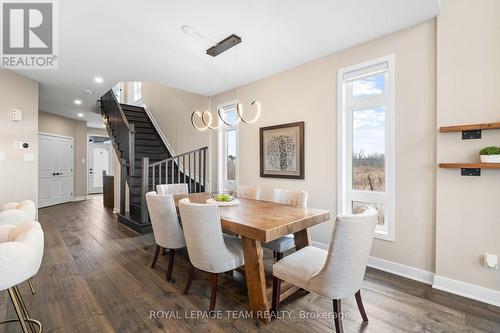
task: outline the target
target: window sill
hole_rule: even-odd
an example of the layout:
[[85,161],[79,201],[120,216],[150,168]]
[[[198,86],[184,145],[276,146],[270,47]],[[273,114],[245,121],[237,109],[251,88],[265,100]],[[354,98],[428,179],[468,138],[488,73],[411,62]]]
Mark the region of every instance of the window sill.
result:
[[384,230],[377,230],[376,228],[374,237],[377,239],[394,242],[395,240],[394,234]]

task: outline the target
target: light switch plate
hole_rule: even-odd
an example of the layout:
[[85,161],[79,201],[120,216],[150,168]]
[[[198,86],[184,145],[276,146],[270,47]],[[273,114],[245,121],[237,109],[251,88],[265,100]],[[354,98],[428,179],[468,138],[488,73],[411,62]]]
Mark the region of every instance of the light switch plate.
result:
[[16,121],[21,121],[22,119],[22,110],[20,109],[13,108],[11,112],[11,120]]

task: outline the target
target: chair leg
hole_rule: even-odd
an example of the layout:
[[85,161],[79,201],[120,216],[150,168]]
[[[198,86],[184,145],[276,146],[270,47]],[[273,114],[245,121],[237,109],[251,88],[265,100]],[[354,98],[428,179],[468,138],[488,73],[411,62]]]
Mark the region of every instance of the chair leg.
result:
[[280,301],[281,289],[281,280],[278,278],[273,276],[273,283],[272,300],[272,304],[271,315],[276,318],[279,305]]
[[24,333],[28,333],[29,331],[26,323],[24,319],[24,315],[22,312],[21,307],[17,299],[16,294],[13,287],[12,287],[8,289],[9,296],[15,309],[16,314],[19,320],[22,330]]
[[161,248],[159,245],[156,245],[156,248],[155,253],[151,267],[152,268],[154,268],[158,259],[158,258]]
[[276,252],[276,257],[275,262],[279,261],[280,260],[283,258],[283,253],[281,252]]
[[358,290],[355,295],[356,300],[358,308],[362,317],[363,321],[364,322],[368,322],[368,318],[363,304],[361,295],[360,290]]
[[29,286],[31,290],[32,295],[36,294],[35,293],[35,290],[34,285],[31,278],[29,278],[28,281]]
[[211,312],[215,310],[216,301],[217,287],[217,273],[212,273],[211,276],[211,295],[209,311]]
[[0,322],[1,324],[6,323],[15,322],[19,322],[24,333],[42,333],[42,324],[37,320],[31,318],[28,310],[24,302],[21,294],[17,286],[15,286],[8,289],[9,296],[15,309],[18,320],[7,320]]
[[168,265],[166,277],[166,281],[171,281],[172,272],[173,268],[174,258],[175,251],[174,249],[170,249],[170,252]]
[[334,320],[336,333],[343,333],[343,327],[341,315],[341,300],[339,299],[335,299],[333,300],[333,304]]
[[186,295],[188,294],[190,288],[194,275],[195,271],[195,267],[191,264],[190,263],[190,268],[187,281],[186,284],[183,294]]

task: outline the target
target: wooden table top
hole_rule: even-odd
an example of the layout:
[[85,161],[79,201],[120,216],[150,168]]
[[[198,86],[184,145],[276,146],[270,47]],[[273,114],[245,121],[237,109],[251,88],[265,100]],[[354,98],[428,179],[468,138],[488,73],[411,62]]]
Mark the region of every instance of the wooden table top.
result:
[[[267,201],[238,198],[240,205],[220,207],[221,223],[223,229],[246,237],[264,242],[268,242],[289,234],[301,231],[307,228],[324,222],[330,219],[330,211],[310,208],[301,208],[293,206],[275,203]],[[208,193],[195,193],[197,194],[179,195],[174,195],[176,208],[179,200],[188,197],[192,203],[206,203],[206,200],[212,196]]]

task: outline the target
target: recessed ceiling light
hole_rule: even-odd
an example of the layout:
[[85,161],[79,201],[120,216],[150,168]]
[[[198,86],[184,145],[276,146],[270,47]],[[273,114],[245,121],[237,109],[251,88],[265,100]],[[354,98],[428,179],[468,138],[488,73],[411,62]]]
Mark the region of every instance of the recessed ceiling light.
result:
[[181,28],[182,32],[184,32],[186,34],[191,34],[189,35],[196,33],[196,31],[193,26],[187,25],[182,25]]
[[100,77],[95,77],[94,80],[96,83],[103,83],[103,79]]
[[78,99],[74,100],[74,103],[77,105],[81,105],[82,103],[82,101]]
[[84,117],[84,114],[82,113],[78,113],[78,117]]

